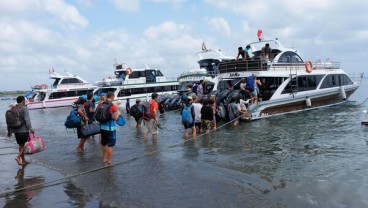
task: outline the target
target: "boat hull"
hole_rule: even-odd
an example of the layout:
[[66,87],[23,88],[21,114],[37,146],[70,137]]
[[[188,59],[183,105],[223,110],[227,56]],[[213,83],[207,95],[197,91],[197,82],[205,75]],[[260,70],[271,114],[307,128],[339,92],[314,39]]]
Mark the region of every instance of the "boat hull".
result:
[[75,97],[71,98],[66,98],[60,99],[46,100],[42,101],[30,102],[26,103],[27,106],[29,110],[39,109],[50,108],[65,107],[72,106],[73,103],[78,100],[79,97]]

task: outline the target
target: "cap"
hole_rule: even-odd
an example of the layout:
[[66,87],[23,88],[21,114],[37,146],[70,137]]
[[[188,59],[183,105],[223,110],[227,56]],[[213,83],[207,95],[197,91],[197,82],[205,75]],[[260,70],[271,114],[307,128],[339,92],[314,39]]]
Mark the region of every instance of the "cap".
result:
[[106,93],[101,93],[99,96],[101,97],[102,96],[106,96]]
[[192,96],[188,96],[187,98],[188,100],[192,100]]

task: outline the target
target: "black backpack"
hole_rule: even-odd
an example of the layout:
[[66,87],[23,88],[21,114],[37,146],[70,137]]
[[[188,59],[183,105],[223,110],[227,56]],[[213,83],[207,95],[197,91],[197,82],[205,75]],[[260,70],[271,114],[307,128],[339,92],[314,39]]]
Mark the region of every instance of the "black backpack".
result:
[[[140,109],[139,111],[138,104],[136,104],[132,106],[130,110],[130,115],[134,116],[133,117],[138,119],[142,117],[142,112]],[[143,106],[142,107],[143,109]]]
[[112,119],[112,113],[110,112],[110,108],[112,105],[112,103],[110,102],[105,101],[97,106],[96,110],[95,115],[96,120],[101,123],[104,123]]
[[21,115],[21,108],[17,106],[15,106],[10,109],[6,111],[5,115],[6,119],[6,123],[8,127],[15,128],[21,127],[24,122],[24,120]]

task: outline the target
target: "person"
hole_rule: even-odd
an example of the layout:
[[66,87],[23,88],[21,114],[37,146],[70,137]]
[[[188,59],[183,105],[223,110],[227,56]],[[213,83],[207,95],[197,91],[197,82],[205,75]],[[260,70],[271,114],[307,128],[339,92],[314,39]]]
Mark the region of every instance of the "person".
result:
[[140,99],[138,99],[140,98],[136,99],[136,104],[132,106],[131,111],[132,115],[135,119],[136,123],[136,128],[141,128],[141,124],[143,119],[142,118],[142,109],[143,107]]
[[246,89],[246,80],[245,78],[241,78],[241,81],[240,86],[239,86],[241,91],[242,97],[244,100],[248,98],[249,96],[249,90]]
[[[191,96],[188,96],[186,100],[184,105],[181,110],[180,115],[182,115],[182,123],[185,129],[184,137],[187,138],[188,138],[188,129],[191,128],[192,130],[192,136],[195,137],[196,135],[196,129],[194,124],[195,116],[195,112],[192,104],[192,100],[193,100]],[[185,108],[189,108],[190,112],[191,122],[187,122],[183,121],[185,115],[183,115],[183,112]]]
[[206,129],[206,133],[210,132],[209,131],[213,126],[213,110],[211,106],[209,106],[209,102],[208,101],[204,101],[203,103],[203,107],[201,109],[201,118],[202,124],[201,124],[203,129]]
[[238,53],[236,59],[237,62],[240,56],[241,56],[243,60],[244,61],[245,61],[247,57],[245,51],[242,47],[238,47]]
[[253,91],[250,92],[251,98],[251,103],[253,104],[257,104],[258,102],[258,89],[257,80],[257,76],[254,74],[252,74],[254,81],[254,86]]
[[232,85],[231,80],[228,80],[227,83],[227,89],[232,91],[233,89],[234,91],[234,86]]
[[88,121],[89,123],[93,123],[95,120],[95,105],[93,101],[94,100],[92,92],[91,94],[90,92],[87,96],[87,102],[85,110],[88,118]]
[[129,116],[130,112],[130,100],[131,99],[127,98],[126,103],[126,112]]
[[239,114],[241,119],[244,120],[249,120],[250,118],[250,116],[247,110],[246,105],[249,101],[245,101],[239,98],[238,97],[237,103],[239,103],[237,110]]
[[84,150],[84,146],[85,142],[90,138],[88,137],[83,137],[81,136],[83,127],[88,124],[89,119],[88,118],[85,110],[87,105],[87,100],[84,98],[80,98],[78,101],[77,106],[78,104],[77,109],[78,114],[82,119],[82,123],[80,127],[77,127],[77,136],[80,140],[80,141],[76,148],[75,147],[76,152],[81,152]]
[[104,102],[105,100],[106,102],[106,93],[101,93],[99,96],[99,98],[98,105]]
[[257,95],[257,103],[258,101],[261,102],[262,98],[261,100],[260,88],[258,87],[262,86],[262,83],[260,79],[257,79],[257,77],[255,77],[255,84],[256,82],[255,87]]
[[266,43],[264,47],[261,50],[261,55],[262,59],[267,61],[272,59],[271,47],[270,49],[269,44],[270,43]]
[[109,166],[112,162],[112,157],[113,149],[112,149],[116,142],[116,126],[115,122],[119,117],[122,114],[116,105],[111,102],[113,102],[115,97],[113,92],[108,92],[106,98],[107,96],[107,99],[104,103],[99,105],[107,104],[106,103],[111,105],[109,111],[112,115],[111,119],[109,121],[102,123],[100,123],[101,135],[101,141],[100,143],[102,147],[103,163],[108,163]]
[[145,130],[144,133],[144,141],[147,141],[148,132],[152,134],[152,140],[154,143],[157,142],[158,126],[158,117],[157,115],[158,105],[157,101],[158,95],[157,93],[153,93],[151,96],[152,100],[149,101],[150,108],[146,110],[150,112],[150,114],[153,118],[144,119]]
[[247,45],[245,49],[244,50],[246,55],[246,59],[249,60],[251,59],[249,53],[250,45]]
[[213,128],[216,129],[216,114],[220,111],[217,108],[216,102],[216,98],[215,95],[211,95],[209,103],[213,110],[214,115],[213,116]]
[[193,91],[196,95],[197,93],[198,84],[194,82],[192,90],[192,93]]
[[198,129],[201,134],[203,130],[201,124],[201,114],[202,102],[203,104],[202,100],[199,100],[199,103],[196,103],[193,101],[197,100],[197,96],[193,95],[192,97],[193,103],[192,103],[194,111],[194,116],[195,114],[194,121],[194,125],[197,129],[198,127]]
[[237,99],[233,100],[231,103],[230,102],[228,106],[229,118],[231,122],[232,120],[231,125],[234,126],[238,125],[239,121],[239,117],[240,115],[238,111],[239,105],[237,101]]
[[16,98],[17,104],[12,108],[19,108],[17,109],[20,113],[20,117],[23,121],[20,127],[13,127],[7,126],[8,136],[9,137],[11,137],[14,132],[17,144],[19,145],[19,149],[18,147],[19,152],[15,159],[19,166],[20,165],[26,165],[29,163],[25,158],[24,152],[25,146],[25,144],[28,140],[29,136],[29,132],[34,133],[34,131],[31,124],[29,113],[27,106],[25,104],[25,97],[23,96],[19,96]]
[[199,99],[203,96],[204,92],[204,81],[202,80],[200,80],[200,82],[197,88],[197,95]]

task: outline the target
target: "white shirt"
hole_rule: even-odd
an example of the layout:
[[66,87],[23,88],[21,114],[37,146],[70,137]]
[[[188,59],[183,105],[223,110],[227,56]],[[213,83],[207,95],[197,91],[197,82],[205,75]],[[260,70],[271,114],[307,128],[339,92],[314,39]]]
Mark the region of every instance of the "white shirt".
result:
[[195,117],[194,122],[201,122],[201,111],[202,105],[199,103],[192,103],[193,108],[195,113]]
[[203,87],[200,83],[197,88],[197,95],[199,96],[203,96]]

